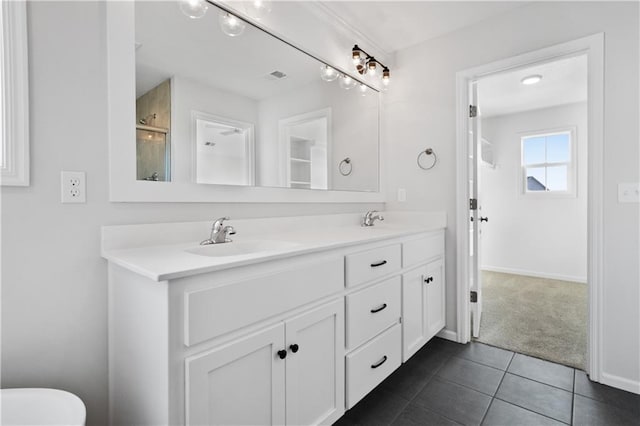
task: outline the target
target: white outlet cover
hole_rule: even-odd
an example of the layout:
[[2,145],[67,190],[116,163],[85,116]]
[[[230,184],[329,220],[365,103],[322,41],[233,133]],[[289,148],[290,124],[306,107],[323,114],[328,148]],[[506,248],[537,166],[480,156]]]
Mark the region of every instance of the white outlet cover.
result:
[[61,203],[86,203],[86,173],[82,171],[61,171]]

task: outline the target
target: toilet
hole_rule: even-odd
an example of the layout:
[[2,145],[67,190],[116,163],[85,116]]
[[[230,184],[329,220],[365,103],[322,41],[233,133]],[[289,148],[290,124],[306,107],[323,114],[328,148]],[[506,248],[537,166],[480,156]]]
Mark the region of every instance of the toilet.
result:
[[72,393],[56,389],[40,388],[12,388],[8,389],[0,389],[0,424],[4,426],[30,425],[34,426],[49,425],[84,426],[86,418],[86,408],[81,399]]

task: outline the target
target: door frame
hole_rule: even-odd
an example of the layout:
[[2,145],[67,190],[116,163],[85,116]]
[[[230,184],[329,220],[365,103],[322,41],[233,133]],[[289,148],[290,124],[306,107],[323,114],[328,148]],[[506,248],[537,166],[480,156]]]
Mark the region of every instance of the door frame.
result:
[[456,182],[457,286],[457,341],[461,343],[469,343],[471,330],[470,323],[469,277],[470,267],[468,254],[470,241],[468,233],[469,185],[468,155],[469,107],[468,87],[469,83],[482,77],[543,62],[547,62],[564,57],[586,54],[588,63],[588,163],[587,214],[588,252],[587,265],[588,305],[588,336],[586,369],[592,381],[601,381],[602,363],[603,307],[603,179],[604,127],[604,33],[592,35],[461,71],[456,74]]

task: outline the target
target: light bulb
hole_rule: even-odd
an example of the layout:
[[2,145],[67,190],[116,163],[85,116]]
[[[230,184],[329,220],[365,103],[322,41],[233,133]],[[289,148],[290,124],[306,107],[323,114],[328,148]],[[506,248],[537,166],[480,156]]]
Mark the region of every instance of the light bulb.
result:
[[219,16],[219,21],[221,29],[226,35],[233,37],[237,36],[242,35],[246,28],[246,24],[241,20],[235,16],[229,13],[225,12],[221,12]]
[[355,44],[352,50],[352,59],[355,66],[362,65],[363,63],[364,58],[363,57],[362,52],[358,46],[356,45]]
[[359,85],[359,89],[362,96],[366,96],[367,94],[367,89],[368,89],[366,85],[362,83]]
[[375,76],[376,72],[376,62],[374,58],[372,57],[367,64],[367,69],[368,67],[367,74],[371,76]]
[[267,0],[254,0],[245,2],[245,9],[247,14],[256,20],[260,20],[270,13],[272,9],[272,2]]
[[355,80],[353,80],[350,76],[346,75],[342,75],[339,80],[339,84],[342,89],[348,90],[354,87],[356,84]]
[[388,86],[390,82],[390,73],[389,69],[385,67],[383,70],[382,82],[384,86]]
[[320,71],[321,71],[320,75],[322,79],[323,80],[329,82],[333,81],[337,79],[339,75],[337,71],[331,67],[327,65],[322,65]]
[[197,19],[203,17],[206,13],[209,6],[206,0],[180,0],[179,3],[180,10],[188,17],[193,19]]

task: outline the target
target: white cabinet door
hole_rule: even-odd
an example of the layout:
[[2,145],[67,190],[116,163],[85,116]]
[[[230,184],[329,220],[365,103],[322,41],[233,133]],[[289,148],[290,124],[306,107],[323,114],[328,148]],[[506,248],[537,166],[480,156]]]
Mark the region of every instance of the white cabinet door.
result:
[[286,321],[286,345],[288,352],[286,359],[286,424],[293,425],[333,424],[344,412],[344,303],[341,299]]
[[405,362],[429,340],[445,326],[445,288],[444,281],[443,260],[440,259],[419,267],[405,273],[402,278],[403,300],[403,318],[402,322],[403,342],[403,362]]
[[444,270],[444,261],[441,259],[427,264],[426,269],[425,283],[426,295],[425,332],[427,342],[445,327],[445,293]]
[[426,313],[426,290],[424,280],[426,273],[426,266],[421,266],[403,274],[402,279],[402,294],[403,316],[402,321],[403,349],[402,354],[404,363],[427,342],[425,325],[426,321],[425,317]]
[[282,425],[285,421],[285,359],[281,359],[278,352],[284,349],[285,334],[284,325],[281,323],[207,352],[186,358],[186,425]]

